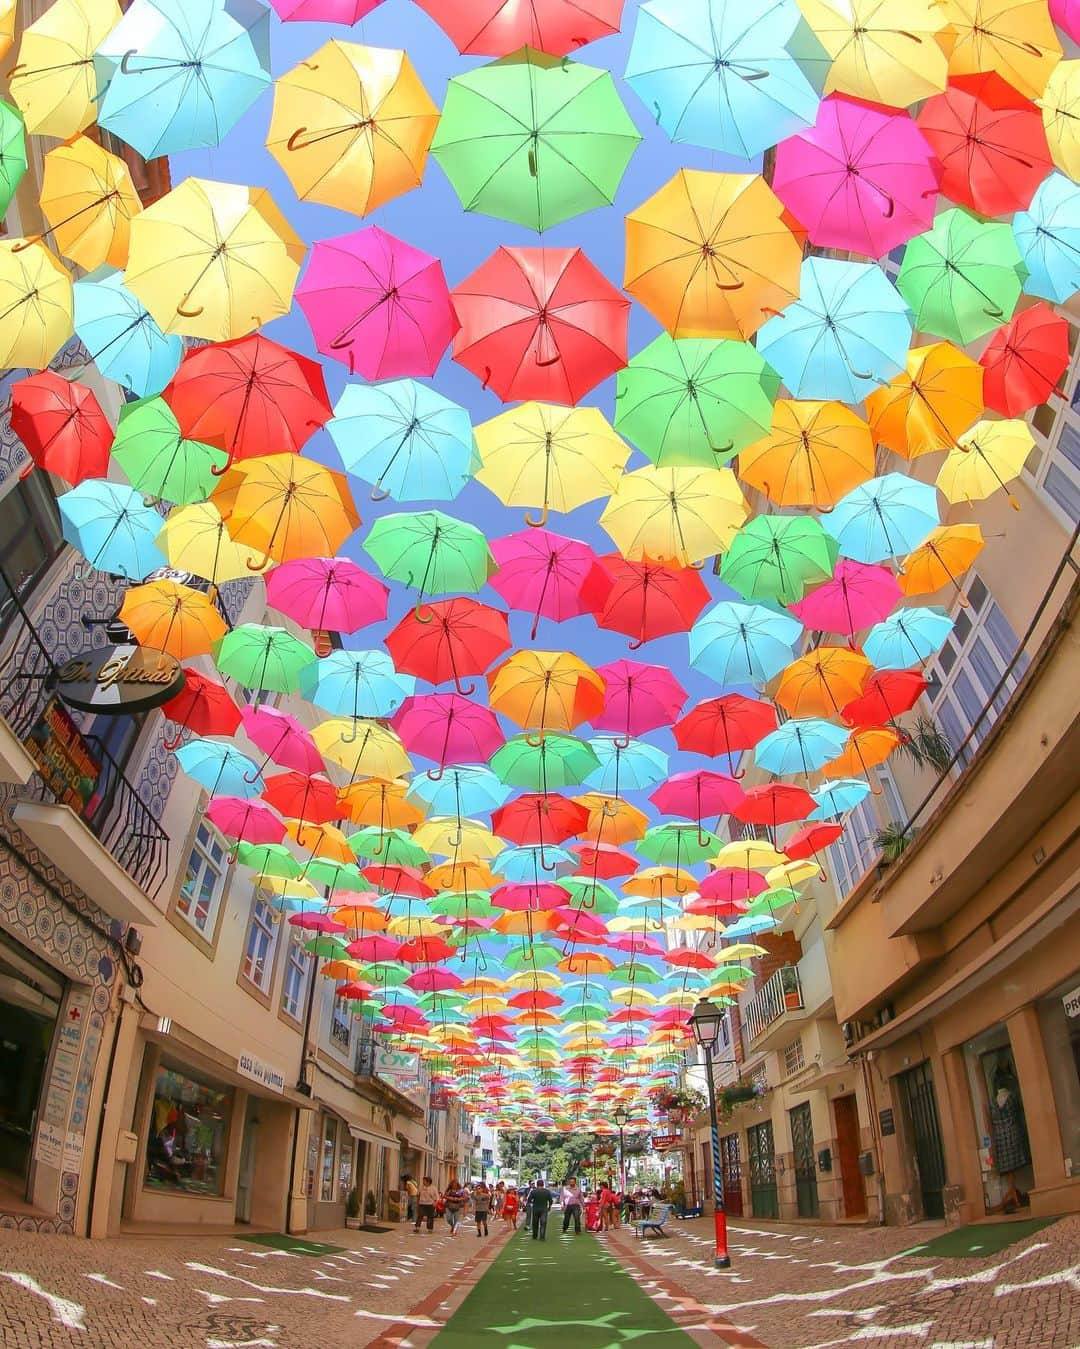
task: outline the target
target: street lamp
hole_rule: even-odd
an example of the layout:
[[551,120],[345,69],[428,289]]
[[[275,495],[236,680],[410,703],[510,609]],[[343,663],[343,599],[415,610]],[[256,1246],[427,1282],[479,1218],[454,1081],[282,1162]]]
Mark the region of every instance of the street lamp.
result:
[[626,1193],[626,1178],[624,1144],[624,1129],[630,1117],[628,1112],[624,1107],[620,1106],[613,1111],[613,1119],[618,1127],[619,1133],[620,1188],[622,1193]]
[[704,1052],[711,1131],[711,1143],[714,1197],[715,1246],[714,1267],[727,1270],[731,1265],[727,1242],[727,1229],[721,1164],[719,1130],[713,1072],[713,1053],[725,1012],[712,1001],[702,998],[696,1005],[689,1021],[697,1043]]

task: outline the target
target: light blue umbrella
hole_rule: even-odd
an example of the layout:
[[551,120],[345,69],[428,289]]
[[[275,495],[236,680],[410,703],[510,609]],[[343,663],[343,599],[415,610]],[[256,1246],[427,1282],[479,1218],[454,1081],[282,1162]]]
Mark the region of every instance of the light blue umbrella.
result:
[[815,121],[820,85],[813,87],[805,72],[810,71],[824,81],[830,61],[804,21],[794,0],[652,0],[640,7],[625,78],[673,141],[689,143],[749,159]]
[[1011,227],[1028,275],[1022,286],[1026,293],[1046,298],[1057,303],[1066,303],[1080,287],[1080,187],[1058,172],[1052,172],[1038,187],[1027,211],[1015,213]]
[[799,298],[764,324],[757,334],[757,348],[779,375],[794,398],[834,400],[855,404],[903,370],[912,335],[911,311],[883,272],[874,264],[849,262],[813,256],[804,261],[801,270]]
[[873,563],[904,556],[920,544],[930,531],[940,523],[936,488],[900,473],[890,473],[860,484],[837,502],[829,518],[829,533],[838,542],[841,555],[863,563]]
[[827,720],[819,718],[793,719],[788,720],[763,738],[754,749],[755,764],[776,775],[808,774],[840,755],[847,742],[849,731]]
[[736,922],[725,928],[723,935],[725,941],[740,940],[758,933],[770,930],[778,926],[779,921],[775,916],[765,914],[753,915],[747,913],[739,918]]
[[825,784],[811,794],[818,805],[807,818],[811,820],[829,819],[845,814],[860,804],[872,792],[869,783],[864,779],[837,779]]
[[263,780],[254,761],[236,749],[216,741],[200,738],[193,738],[174,752],[183,772],[196,781],[212,795],[230,795],[247,799],[260,795],[264,788]]
[[141,581],[149,572],[166,565],[166,558],[155,542],[164,522],[162,516],[146,505],[141,494],[128,485],[101,479],[87,479],[58,498],[63,538],[99,571]]
[[376,385],[348,384],[335,405],[334,418],[326,425],[347,471],[372,484],[371,500],[382,500],[388,496],[399,502],[455,499],[479,464],[469,412],[425,385],[407,378]]
[[135,0],[95,53],[94,66],[100,91],[97,123],[148,159],[218,144],[269,84],[269,11],[253,0]]
[[177,371],[183,352],[183,342],[179,336],[165,335],[146,309],[125,286],[122,273],[102,266],[74,283],[74,326],[77,335],[90,354],[91,360],[103,376],[120,384],[141,398],[159,393]]
[[766,683],[792,661],[794,645],[802,632],[802,625],[790,615],[761,605],[746,605],[722,600],[697,620],[689,635],[691,665],[723,686]]
[[358,651],[350,650],[335,650],[327,656],[313,662],[300,672],[300,691],[314,703],[335,716],[375,718],[386,718],[392,715],[415,690],[415,678],[397,672],[389,655],[383,650]]
[[409,786],[407,798],[422,802],[435,814],[461,816],[471,816],[492,812],[507,801],[513,789],[503,783],[486,765],[447,765],[438,780],[433,780],[425,773],[418,774]]
[[[525,884],[545,883],[574,870],[578,864],[578,858],[567,850],[547,845],[542,847],[525,845],[508,848],[499,853],[491,863],[491,870],[508,881]],[[542,861],[547,862],[548,867],[541,866]]]
[[899,610],[870,629],[863,644],[864,655],[880,670],[896,670],[905,669],[924,660],[939,651],[954,627],[954,619],[943,609],[936,606],[914,606]]
[[589,742],[601,765],[586,778],[586,784],[597,791],[617,796],[623,791],[645,790],[662,782],[668,775],[669,756],[664,751],[642,740],[630,739],[628,743],[615,736],[596,736]]

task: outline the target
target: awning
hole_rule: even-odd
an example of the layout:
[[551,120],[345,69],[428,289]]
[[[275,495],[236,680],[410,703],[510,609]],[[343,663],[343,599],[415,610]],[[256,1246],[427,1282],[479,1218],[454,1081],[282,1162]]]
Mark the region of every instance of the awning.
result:
[[356,1123],[346,1120],[350,1135],[356,1139],[377,1144],[384,1147],[397,1148],[399,1143],[396,1137],[385,1133],[369,1125]]

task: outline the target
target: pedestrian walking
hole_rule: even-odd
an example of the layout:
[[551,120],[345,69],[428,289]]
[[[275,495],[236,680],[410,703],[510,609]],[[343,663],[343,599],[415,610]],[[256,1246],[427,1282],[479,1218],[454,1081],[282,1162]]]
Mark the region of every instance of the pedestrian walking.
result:
[[416,1217],[418,1186],[411,1174],[407,1174],[401,1178],[406,1194],[406,1217],[408,1221],[415,1221]]
[[478,1237],[489,1235],[488,1220],[491,1203],[491,1191],[483,1180],[473,1189],[473,1199],[475,1222]]
[[561,1193],[561,1199],[563,1212],[562,1231],[567,1233],[571,1221],[573,1221],[576,1235],[581,1233],[582,1210],[584,1202],[584,1195],[574,1176],[569,1176],[564,1183]]
[[616,1195],[610,1181],[605,1181],[601,1189],[599,1198],[601,1213],[602,1226],[604,1230],[613,1230],[617,1225],[617,1218],[618,1212],[616,1204]]
[[601,1230],[601,1209],[598,1191],[594,1191],[588,1195],[584,1206],[586,1230],[590,1232],[597,1232]]
[[417,1204],[414,1231],[419,1233],[422,1221],[426,1223],[427,1232],[433,1232],[436,1208],[439,1198],[439,1194],[430,1176],[423,1176],[421,1185],[418,1187]]
[[463,1210],[467,1204],[468,1198],[467,1192],[453,1176],[448,1183],[442,1197],[445,1205],[445,1213],[451,1235],[456,1237],[460,1224]]
[[546,1231],[549,1212],[554,1202],[554,1195],[538,1177],[534,1184],[527,1201],[531,1219],[531,1234],[533,1239],[546,1240]]
[[506,1187],[504,1182],[499,1181],[492,1192],[492,1200],[491,1213],[494,1218],[500,1218],[502,1215],[502,1211],[506,1193]]
[[517,1230],[519,1209],[519,1197],[516,1189],[512,1184],[506,1190],[501,1209],[504,1226],[504,1230]]

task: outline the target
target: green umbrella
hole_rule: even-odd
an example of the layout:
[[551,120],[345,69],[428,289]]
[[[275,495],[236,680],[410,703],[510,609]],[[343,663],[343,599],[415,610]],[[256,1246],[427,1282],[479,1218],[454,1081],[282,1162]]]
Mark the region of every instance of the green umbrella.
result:
[[351,863],[340,863],[323,858],[315,858],[305,867],[305,877],[315,884],[353,893],[363,893],[371,890],[371,885],[361,873],[356,865]]
[[296,879],[302,874],[303,866],[283,844],[255,844],[240,842],[237,847],[236,858],[239,863],[254,870],[261,876],[283,879]]
[[338,938],[330,935],[319,935],[308,940],[304,945],[304,951],[309,954],[329,959],[347,959],[348,955],[345,943]]
[[283,693],[299,691],[301,670],[316,659],[314,649],[282,627],[250,623],[240,625],[228,633],[215,644],[215,662],[220,673],[232,677],[246,688],[258,692],[269,690]]
[[474,919],[494,917],[500,912],[491,902],[486,892],[478,891],[466,893],[462,892],[442,894],[431,901],[431,910],[440,916],[458,919]]
[[380,830],[377,826],[365,826],[352,833],[348,838],[349,845],[358,858],[381,865],[414,866],[425,866],[430,864],[430,856],[427,851],[415,843],[405,830],[393,828]]
[[159,395],[126,404],[121,409],[111,453],[135,489],[148,496],[179,504],[191,504],[207,500],[216,483],[215,469],[222,470],[229,458],[224,451],[198,441],[185,439],[170,407]]
[[362,966],[358,977],[367,982],[387,988],[400,988],[410,976],[410,970],[403,965],[392,962],[371,962]]
[[610,1010],[605,1006],[593,1003],[583,1003],[578,1006],[564,1013],[559,1020],[566,1024],[584,1024],[592,1022],[606,1022],[610,1014]]
[[441,119],[430,148],[466,209],[541,230],[594,208],[612,204],[628,163],[641,138],[620,99],[609,72],[525,48],[449,80]]
[[787,907],[791,904],[798,902],[800,897],[796,891],[786,888],[765,891],[750,902],[747,912],[753,916],[765,913],[775,912]]
[[27,157],[25,137],[25,127],[21,113],[14,106],[0,99],[0,217],[6,212],[12,198],[27,168]]
[[619,900],[613,890],[603,883],[589,878],[568,876],[560,879],[557,883],[568,892],[570,906],[576,909],[585,909],[596,914],[616,914],[619,909]]
[[930,230],[912,239],[907,245],[895,285],[915,316],[915,328],[964,346],[1005,322],[1014,312],[1027,272],[1009,222],[983,221],[958,207],[939,213]]
[[709,982],[722,983],[735,983],[744,982],[754,977],[754,972],[750,967],[740,964],[719,965],[709,973]]
[[554,948],[544,943],[533,943],[527,946],[517,946],[502,958],[502,964],[513,970],[524,970],[549,967],[556,964],[561,958],[560,953]]
[[750,343],[725,340],[692,338],[676,339],[664,333],[633,357],[617,377],[615,426],[651,460],[661,466],[717,466],[728,462],[743,448],[767,435],[781,380]]
[[642,856],[658,864],[676,867],[703,861],[718,854],[723,844],[717,836],[690,822],[675,822],[651,827],[636,845],[637,852]]
[[476,592],[498,568],[484,534],[476,527],[435,510],[386,514],[376,521],[362,547],[386,576],[418,589],[418,607],[425,594],[444,594],[454,592]]
[[618,965],[612,973],[612,977],[625,978],[634,985],[641,984],[653,984],[665,982],[666,976],[647,963],[634,960]]
[[526,735],[514,736],[498,749],[488,763],[503,784],[544,793],[554,789],[583,783],[590,774],[599,768],[599,759],[587,743],[571,735],[548,732],[536,744],[533,737]]
[[826,534],[819,521],[811,516],[758,515],[738,531],[721,563],[721,579],[748,600],[771,600],[786,605],[802,600],[807,586],[825,581],[832,576],[838,554],[837,543]]

